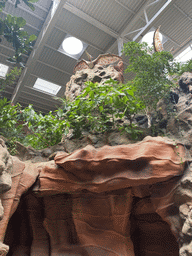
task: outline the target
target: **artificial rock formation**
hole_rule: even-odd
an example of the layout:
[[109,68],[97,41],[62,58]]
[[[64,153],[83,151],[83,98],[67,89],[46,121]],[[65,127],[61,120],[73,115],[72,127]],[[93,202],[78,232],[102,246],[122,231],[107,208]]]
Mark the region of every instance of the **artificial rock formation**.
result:
[[94,64],[96,65],[92,68],[87,68],[76,71],[75,75],[72,76],[70,80],[67,84],[66,87],[65,96],[70,100],[74,100],[82,91],[85,87],[85,82],[92,81],[90,82],[96,83],[96,82],[105,84],[104,83],[111,78],[116,81],[123,82],[123,64],[122,60],[118,61],[114,62],[116,63],[109,63],[104,65],[98,64]]
[[[63,152],[57,154],[54,161],[43,163],[20,162],[16,157],[12,157],[12,188],[1,195],[2,204],[4,208],[4,214],[0,224],[0,255],[7,255],[8,244],[10,248],[8,255],[83,255],[108,255],[112,256],[121,255],[133,256],[143,255],[150,256],[161,255],[190,255],[191,216],[190,212],[191,202],[190,192],[191,180],[191,170],[185,158],[185,149],[183,145],[161,137],[154,138],[148,137],[143,141],[134,144],[114,146],[105,146],[97,149],[89,145],[70,154]],[[179,254],[179,244],[181,247]]]
[[[172,106],[159,103],[159,113],[162,122],[166,123],[166,129],[175,140],[159,137],[147,137],[141,142],[133,143],[125,136],[114,131],[109,134],[92,134],[86,133],[81,139],[66,138],[58,145],[37,152],[30,147],[26,148],[17,142],[20,160],[9,155],[4,142],[0,138],[0,256],[56,256],[63,255],[93,256],[98,255],[121,256],[188,256],[192,254],[192,170],[190,152],[191,154],[191,108],[190,77],[183,75],[180,81],[180,90],[173,92],[170,99]],[[118,59],[117,63],[110,61],[115,57],[106,54],[92,62],[81,61],[76,67],[76,73],[67,84],[66,97],[72,100],[82,92],[86,81],[103,83],[110,78],[123,82],[123,62]],[[137,116],[135,122],[145,126],[145,117]],[[177,117],[169,115],[168,110],[175,110]],[[184,134],[180,137],[181,129]]]

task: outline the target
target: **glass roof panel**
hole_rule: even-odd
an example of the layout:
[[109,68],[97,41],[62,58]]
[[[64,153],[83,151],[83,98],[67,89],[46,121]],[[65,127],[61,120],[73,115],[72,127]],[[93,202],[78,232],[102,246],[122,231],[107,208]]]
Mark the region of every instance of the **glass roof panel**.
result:
[[45,93],[46,93],[53,95],[57,95],[57,94],[61,88],[62,87],[58,85],[48,81],[38,78],[35,83],[33,87],[33,88]]
[[9,67],[9,66],[2,64],[0,64],[0,76],[1,78],[5,78],[6,75],[8,71]]

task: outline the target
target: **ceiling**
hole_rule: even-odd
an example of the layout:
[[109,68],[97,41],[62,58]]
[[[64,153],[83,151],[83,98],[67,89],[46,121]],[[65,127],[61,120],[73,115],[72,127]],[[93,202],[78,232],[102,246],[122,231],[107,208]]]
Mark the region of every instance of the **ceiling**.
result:
[[[67,0],[54,1],[50,0],[40,0],[36,3],[34,12],[23,3],[14,8],[14,0],[8,0],[5,8],[0,15],[2,17],[9,13],[16,16],[20,16],[26,19],[27,23],[25,28],[29,34],[34,34],[38,36],[33,51],[30,56],[22,55],[26,65],[16,86],[6,86],[4,95],[14,103],[18,102],[24,106],[32,104],[35,109],[44,112],[53,111],[58,107],[59,103],[52,95],[33,89],[34,84],[38,78],[60,85],[61,88],[56,96],[60,97],[64,96],[66,83],[70,80],[71,75],[73,75],[73,69],[78,61],[66,55],[58,50],[64,39],[67,34],[75,37],[81,40],[87,44],[87,50],[95,59],[99,54],[106,53],[120,54],[123,43],[130,41],[140,41],[145,34],[153,28],[161,27],[160,31],[165,37],[164,49],[168,51],[174,46],[173,55],[176,56],[186,48],[192,42],[192,0]],[[8,65],[6,59],[14,53],[14,51],[10,44],[4,40],[0,44],[0,63]],[[129,62],[128,57],[123,57],[126,66]],[[126,74],[124,79],[130,79],[132,74]],[[54,5],[58,3],[57,8],[53,14]],[[86,55],[84,52],[81,57],[86,59]]]

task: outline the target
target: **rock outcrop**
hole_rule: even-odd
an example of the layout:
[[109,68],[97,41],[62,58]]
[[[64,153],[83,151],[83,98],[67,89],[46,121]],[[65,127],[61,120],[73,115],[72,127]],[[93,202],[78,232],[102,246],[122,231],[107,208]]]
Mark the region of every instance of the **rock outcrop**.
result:
[[98,82],[99,83],[104,83],[111,78],[116,81],[123,82],[123,63],[124,62],[120,61],[116,64],[104,65],[97,64],[91,69],[85,69],[78,71],[72,76],[70,80],[67,84],[66,87],[65,96],[70,100],[74,100],[82,91],[86,86],[85,83],[86,82],[90,81],[94,83]]
[[[162,130],[168,137],[147,137],[142,141],[135,143],[126,136],[114,131],[108,134],[92,134],[87,132],[79,139],[75,139],[71,136],[64,137],[60,144],[43,150],[35,150],[17,143],[18,158],[9,154],[4,141],[0,138],[0,255],[46,256],[51,255],[77,255],[82,256],[105,255],[114,256],[118,255],[129,256],[187,256],[192,255],[192,167],[191,163],[192,143],[192,104],[191,89],[192,81],[190,73],[184,73],[179,81],[180,89],[174,89],[169,98],[158,103],[157,113],[152,120],[157,131]],[[110,78],[123,82],[123,62],[102,65],[95,60],[94,65],[89,67],[92,63],[85,61],[81,63],[80,68],[67,84],[66,97],[71,100],[78,96],[85,87],[85,82],[89,81],[103,83]],[[143,115],[136,115],[135,122],[147,132],[147,118]],[[85,63],[88,68],[83,68]]]
[[112,146],[105,146],[97,149],[89,145],[70,154],[63,152],[57,154],[54,161],[33,164],[28,162],[21,162],[16,157],[12,157],[12,186],[10,190],[1,195],[2,204],[4,208],[4,215],[0,223],[0,254],[5,256],[8,250],[6,244],[10,247],[9,255],[62,255],[66,254],[89,255],[140,255],[179,255],[179,244],[181,246],[180,255],[189,255],[191,241],[187,238],[191,236],[190,208],[191,204],[191,170],[185,158],[186,153],[183,145],[165,138],[158,137],[156,138],[148,137],[144,140],[135,144]]

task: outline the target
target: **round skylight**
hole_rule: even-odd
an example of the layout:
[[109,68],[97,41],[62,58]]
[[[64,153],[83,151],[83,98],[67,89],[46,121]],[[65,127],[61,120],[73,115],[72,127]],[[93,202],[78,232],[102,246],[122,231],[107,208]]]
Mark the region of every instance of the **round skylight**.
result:
[[62,45],[64,50],[65,51],[69,54],[74,55],[79,54],[83,49],[83,43],[78,39],[74,37],[68,37],[63,41]]
[[[154,31],[151,31],[149,32],[143,37],[141,41],[144,42],[148,43],[148,44],[151,48],[153,45],[153,43]],[[160,40],[162,41],[163,36],[161,35],[163,34],[159,33]]]

